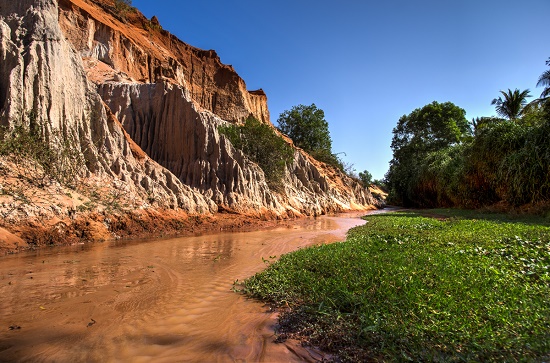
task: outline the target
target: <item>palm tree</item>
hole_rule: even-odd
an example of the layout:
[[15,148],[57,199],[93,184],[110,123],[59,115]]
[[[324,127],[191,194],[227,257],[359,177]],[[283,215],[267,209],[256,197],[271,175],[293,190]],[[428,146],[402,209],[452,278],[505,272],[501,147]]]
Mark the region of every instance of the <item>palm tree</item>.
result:
[[523,114],[524,108],[527,102],[526,98],[530,97],[530,91],[527,89],[521,92],[517,88],[513,92],[508,88],[508,92],[500,91],[500,92],[504,98],[499,97],[492,100],[491,104],[496,106],[496,110],[497,114],[510,120],[515,120]]
[[[541,94],[540,99],[544,99],[550,97],[550,70],[545,70],[547,71],[543,72],[539,79],[537,83],[537,87],[539,87],[544,86],[545,88]],[[550,57],[546,62],[546,64],[550,66]]]

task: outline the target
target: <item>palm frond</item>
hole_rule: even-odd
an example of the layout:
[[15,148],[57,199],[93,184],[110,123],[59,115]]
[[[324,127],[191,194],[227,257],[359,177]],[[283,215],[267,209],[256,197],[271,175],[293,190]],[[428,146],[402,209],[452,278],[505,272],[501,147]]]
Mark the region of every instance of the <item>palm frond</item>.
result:
[[520,92],[518,89],[513,90],[510,89],[506,92],[501,90],[500,92],[504,98],[499,97],[494,99],[491,104],[496,105],[495,110],[499,115],[512,120],[517,118],[521,115],[524,108],[527,102],[526,98],[531,97],[529,89],[524,90]]
[[537,83],[537,87],[545,87],[545,88],[541,94],[540,98],[546,98],[550,96],[550,70],[546,70],[548,71],[543,72],[541,76],[539,78]]
[[546,70],[546,71],[542,73],[542,74],[539,78],[536,86],[539,87],[546,86],[550,86],[550,70]]

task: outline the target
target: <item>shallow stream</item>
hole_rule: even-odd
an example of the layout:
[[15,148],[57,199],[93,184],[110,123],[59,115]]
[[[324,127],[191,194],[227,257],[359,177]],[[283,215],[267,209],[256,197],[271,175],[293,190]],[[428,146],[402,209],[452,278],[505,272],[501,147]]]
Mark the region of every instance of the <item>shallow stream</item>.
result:
[[315,361],[321,357],[315,352],[304,349],[295,342],[273,343],[276,314],[260,303],[232,291],[233,281],[244,279],[265,268],[265,260],[274,260],[282,254],[310,245],[344,240],[347,229],[365,223],[356,215],[347,214],[342,216],[319,218],[299,221],[293,226],[264,231],[240,233],[225,233],[142,242],[115,242],[46,249],[0,258],[0,361],[61,362],[291,362]]

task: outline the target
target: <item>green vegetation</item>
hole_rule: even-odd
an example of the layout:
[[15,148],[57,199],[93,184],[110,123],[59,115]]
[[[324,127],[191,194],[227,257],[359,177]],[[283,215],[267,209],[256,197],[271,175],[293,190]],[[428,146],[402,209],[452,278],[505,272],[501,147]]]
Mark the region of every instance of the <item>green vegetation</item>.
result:
[[31,128],[17,126],[12,129],[4,128],[0,130],[0,155],[20,166],[17,175],[40,187],[52,181],[71,187],[75,187],[84,164],[82,153],[73,145],[77,144],[70,135],[64,135],[59,131],[51,131],[47,134],[35,126],[34,115],[29,114]]
[[116,10],[119,11],[127,11],[131,9],[132,9],[132,0],[114,0],[114,5]]
[[[528,91],[501,91],[502,96],[493,100],[497,113],[506,118],[486,117],[473,119],[469,129],[461,109],[449,103],[439,104],[435,102],[402,117],[394,129],[392,144],[393,156],[386,179],[390,193],[388,203],[417,207],[457,207],[476,208],[501,202],[510,207],[518,207],[528,204],[539,204],[543,210],[550,201],[550,150],[549,146],[550,124],[550,102],[545,89],[539,99],[527,104]],[[548,71],[539,78],[539,86],[548,86]]]
[[275,190],[281,189],[286,165],[292,163],[294,154],[293,148],[268,125],[261,122],[250,116],[243,125],[232,125],[219,127],[219,132],[227,137],[234,147],[240,150],[254,162],[257,163],[264,172],[268,185]]
[[550,226],[533,217],[516,220],[497,214],[485,215],[474,212],[439,210],[439,219],[423,217],[418,213],[409,212],[367,216],[367,225],[351,229],[346,242],[305,249],[283,256],[264,271],[245,281],[242,287],[247,294],[286,307],[280,319],[279,339],[304,335],[313,344],[327,351],[339,354],[344,361],[537,362],[549,360],[550,344]]
[[308,106],[300,105],[292,107],[292,109],[282,112],[277,121],[279,130],[290,137],[296,145],[304,150],[318,160],[344,171],[345,167],[344,163],[332,151],[332,142],[328,127],[328,123],[325,119],[324,111],[317,108],[315,104]]
[[368,187],[373,182],[372,179],[372,175],[369,171],[365,170],[363,172],[359,172],[358,176],[361,181],[365,187]]
[[[542,93],[541,94],[540,98],[543,99],[550,97],[550,70],[545,70],[541,75],[537,83],[537,87],[545,87]],[[550,66],[550,57],[546,62],[546,66]]]
[[[386,176],[388,186],[392,194],[392,199],[396,204],[411,205],[421,205],[425,197],[419,194],[418,188],[425,187],[422,183],[427,176],[425,170],[430,165],[432,153],[444,150],[460,143],[470,135],[470,131],[465,111],[450,102],[440,103],[434,102],[419,109],[414,110],[411,114],[402,116],[393,131],[393,137],[391,146],[394,154],[390,164],[390,168]],[[421,160],[425,160],[427,165],[422,165]]]
[[157,17],[155,16],[152,17],[152,18],[144,23],[144,29],[150,33],[151,34],[154,32],[158,32],[163,30],[163,29],[159,22]]
[[530,97],[529,90],[525,90],[521,92],[517,89],[512,92],[509,88],[507,92],[501,91],[500,92],[504,98],[500,97],[496,98],[492,100],[491,104],[496,106],[495,107],[497,114],[510,120],[514,120],[520,117],[524,113],[527,102],[527,98]]
[[114,0],[114,8],[115,14],[117,14],[122,20],[127,21],[126,17],[129,12],[133,12],[136,10],[132,5],[132,0]]

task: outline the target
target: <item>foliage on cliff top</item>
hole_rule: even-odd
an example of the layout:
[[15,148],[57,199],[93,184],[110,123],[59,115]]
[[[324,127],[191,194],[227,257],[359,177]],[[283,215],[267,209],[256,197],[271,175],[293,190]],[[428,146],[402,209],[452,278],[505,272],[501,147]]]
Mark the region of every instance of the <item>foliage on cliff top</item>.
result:
[[291,146],[268,125],[262,123],[253,117],[249,117],[243,125],[232,125],[219,127],[219,132],[227,137],[234,147],[240,150],[254,162],[257,163],[264,172],[268,185],[275,190],[281,190],[285,171],[285,167],[293,162],[294,155],[294,151]]
[[316,159],[344,171],[345,167],[343,162],[332,151],[332,141],[328,127],[328,123],[325,119],[324,111],[320,109],[314,104],[307,106],[300,104],[291,108],[291,110],[287,110],[281,113],[277,121],[279,130],[290,137],[296,145],[304,150]]
[[503,215],[487,215],[464,211],[437,211],[440,219],[427,218],[411,212],[366,216],[367,224],[351,230],[346,242],[305,249],[283,256],[266,270],[247,280],[242,288],[250,295],[289,308],[280,319],[280,338],[305,335],[311,343],[338,354],[346,361],[424,361],[453,362],[472,361],[495,362],[527,362],[544,361],[550,351],[550,306],[547,302],[550,295],[550,227],[534,217],[515,220]]

